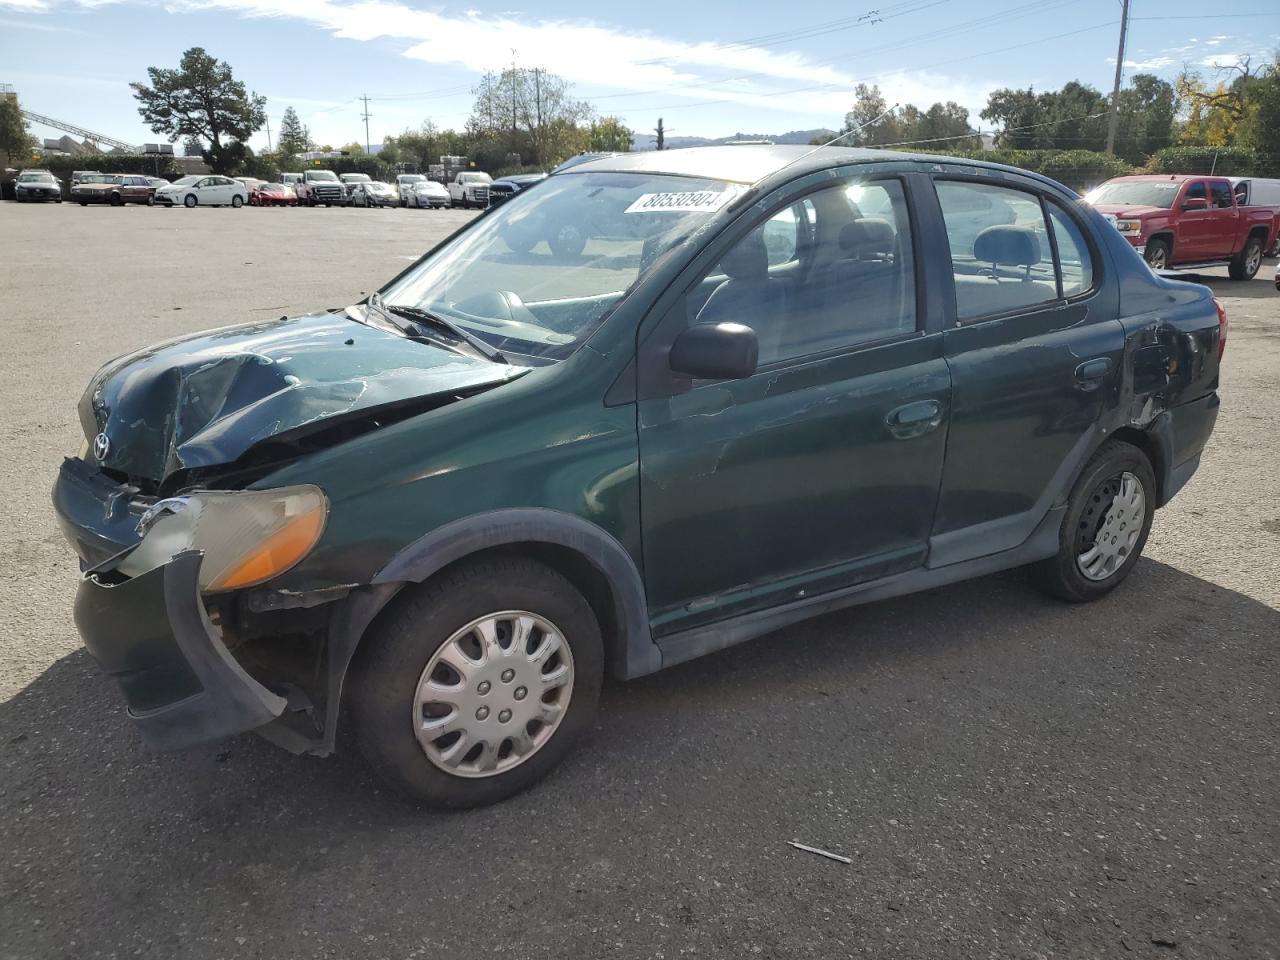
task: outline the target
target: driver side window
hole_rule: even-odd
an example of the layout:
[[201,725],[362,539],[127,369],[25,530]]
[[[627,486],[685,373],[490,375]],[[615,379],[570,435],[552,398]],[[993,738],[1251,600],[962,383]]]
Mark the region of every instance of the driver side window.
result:
[[896,179],[827,187],[772,213],[740,239],[687,293],[688,324],[730,322],[750,325],[758,337],[760,366],[834,351],[907,334],[916,330],[916,292],[910,222],[903,188]]

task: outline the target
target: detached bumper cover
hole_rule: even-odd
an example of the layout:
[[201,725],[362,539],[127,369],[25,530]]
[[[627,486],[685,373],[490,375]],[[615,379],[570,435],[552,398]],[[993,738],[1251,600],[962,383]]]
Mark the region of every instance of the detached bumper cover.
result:
[[86,647],[106,672],[120,682],[131,718],[147,745],[158,750],[176,750],[246,732],[269,723],[283,712],[287,702],[248,675],[226,649],[208,618],[198,591],[198,574],[203,554],[190,550],[141,576],[116,584],[104,582],[91,572],[83,578],[75,601],[74,618]]

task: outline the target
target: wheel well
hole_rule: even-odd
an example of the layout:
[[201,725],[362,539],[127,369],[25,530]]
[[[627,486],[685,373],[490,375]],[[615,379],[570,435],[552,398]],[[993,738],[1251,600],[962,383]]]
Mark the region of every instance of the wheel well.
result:
[[572,548],[550,543],[530,541],[489,547],[466,555],[443,566],[422,583],[428,583],[461,565],[489,558],[518,556],[536,560],[561,574],[584,596],[596,617],[604,643],[606,671],[617,674],[615,668],[625,661],[624,638],[622,634],[622,617],[617,597],[606,576],[584,556]]
[[1154,438],[1146,431],[1133,427],[1124,427],[1113,432],[1107,440],[1127,442],[1142,451],[1151,465],[1156,482],[1158,503],[1163,501],[1165,466],[1161,449]]
[[1250,229],[1249,237],[1259,237],[1262,243],[1266,245],[1270,231],[1268,227],[1264,225],[1260,225]]
[[1159,232],[1152,235],[1147,242],[1148,244],[1158,240],[1164,242],[1169,248],[1171,252],[1174,245],[1172,234],[1165,232]]

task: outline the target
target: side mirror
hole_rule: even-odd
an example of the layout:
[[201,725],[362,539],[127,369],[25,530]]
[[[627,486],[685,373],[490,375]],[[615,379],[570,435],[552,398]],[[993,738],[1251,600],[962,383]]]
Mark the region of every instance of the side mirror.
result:
[[1203,198],[1189,198],[1182,203],[1182,211],[1190,211],[1205,210],[1209,209],[1209,203],[1207,199]]
[[746,325],[728,322],[695,324],[680,334],[672,345],[669,356],[669,365],[674,372],[696,379],[743,379],[755,373],[758,363],[758,341],[754,330]]

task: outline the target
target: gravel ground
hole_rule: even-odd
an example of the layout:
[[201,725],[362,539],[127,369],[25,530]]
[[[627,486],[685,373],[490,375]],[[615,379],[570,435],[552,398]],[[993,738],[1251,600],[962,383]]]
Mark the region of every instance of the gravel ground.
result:
[[[70,615],[77,569],[54,524],[48,493],[60,459],[80,446],[74,406],[88,377],[105,358],[177,333],[353,301],[469,216],[460,212],[329,210],[170,210],[16,206],[0,205],[3,360],[0,485],[0,745],[0,958],[53,958],[774,957],[976,958],[1280,957],[1280,750],[1277,746],[1280,616],[1280,304],[1270,265],[1249,285],[1212,279],[1232,318],[1220,421],[1198,477],[1156,520],[1146,557],[1123,588],[1093,606],[1069,607],[1044,599],[1019,571],[828,616],[643,680],[606,689],[594,738],[541,787],[495,808],[449,816],[411,811],[382,794],[347,742],[331,760],[293,758],[250,736],[179,755],[145,754],[122,716],[117,693],[79,646]],[[790,848],[792,838],[852,857],[848,866]]]

